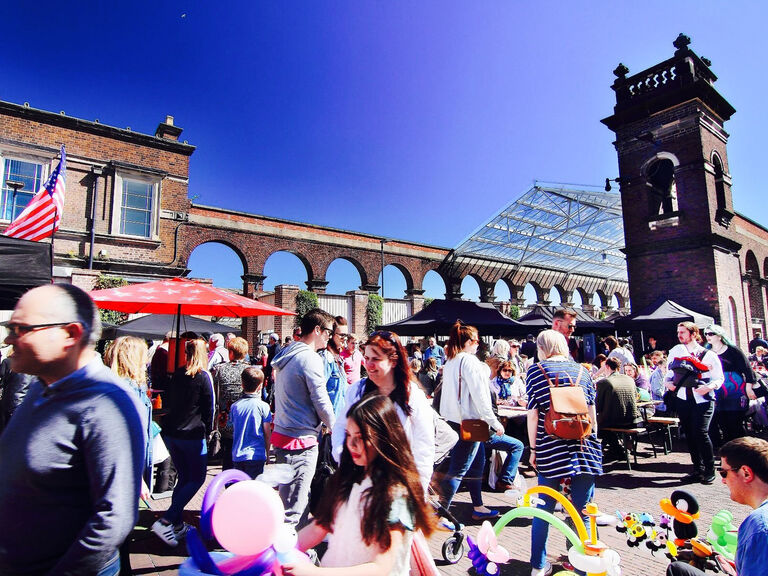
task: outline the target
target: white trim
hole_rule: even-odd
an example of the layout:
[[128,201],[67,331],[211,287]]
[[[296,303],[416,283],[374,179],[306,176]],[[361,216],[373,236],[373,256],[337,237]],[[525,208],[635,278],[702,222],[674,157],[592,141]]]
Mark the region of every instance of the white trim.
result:
[[[33,153],[19,152],[15,150],[4,149],[0,149],[0,191],[2,188],[2,184],[5,180],[5,160],[14,160],[31,164],[36,164],[42,166],[39,187],[44,186],[51,172],[53,163],[57,158]],[[39,190],[39,188],[31,191],[25,190],[19,193],[25,194],[29,194],[33,197]],[[0,222],[8,222],[12,221],[4,218],[0,211]]]
[[[160,200],[161,183],[162,178],[158,176],[152,176],[145,173],[123,169],[116,169],[114,175],[112,205],[112,214],[110,230],[110,234],[118,237],[139,238],[155,240],[159,240]],[[120,223],[122,211],[123,184],[124,180],[134,181],[152,185],[152,204],[149,236],[125,234],[120,233]]]

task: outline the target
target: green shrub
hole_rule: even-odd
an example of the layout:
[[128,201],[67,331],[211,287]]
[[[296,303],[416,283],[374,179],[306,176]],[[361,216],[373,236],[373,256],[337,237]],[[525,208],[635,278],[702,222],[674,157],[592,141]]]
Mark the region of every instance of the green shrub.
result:
[[296,300],[296,309],[295,326],[298,327],[301,323],[303,316],[311,310],[318,307],[318,298],[316,293],[306,290],[301,290],[297,293]]
[[[128,283],[124,278],[111,276],[106,276],[102,274],[97,278],[94,286],[94,290],[108,289],[122,287],[128,285]],[[99,309],[100,318],[103,323],[118,324],[124,321],[128,318],[128,314],[112,310]]]
[[423,308],[425,308],[431,304],[434,300],[434,298],[426,297],[424,299]]
[[509,309],[509,317],[512,319],[517,320],[520,316],[520,311],[519,306],[515,305],[511,305]]
[[368,297],[368,302],[366,312],[366,334],[370,334],[376,330],[377,326],[382,325],[383,315],[383,307],[384,301],[382,297],[377,294],[370,294]]

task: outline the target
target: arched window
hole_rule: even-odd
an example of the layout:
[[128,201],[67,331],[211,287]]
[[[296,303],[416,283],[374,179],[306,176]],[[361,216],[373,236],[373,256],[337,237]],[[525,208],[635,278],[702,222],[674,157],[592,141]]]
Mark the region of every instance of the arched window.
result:
[[713,152],[713,163],[715,174],[716,198],[716,207],[718,211],[725,210],[726,208],[726,203],[725,190],[723,178],[724,174],[722,162],[718,154]]
[[659,158],[649,164],[645,171],[648,199],[649,212],[648,212],[650,219],[674,213],[678,210],[677,197],[677,191],[674,172],[675,166],[671,159],[665,158]]

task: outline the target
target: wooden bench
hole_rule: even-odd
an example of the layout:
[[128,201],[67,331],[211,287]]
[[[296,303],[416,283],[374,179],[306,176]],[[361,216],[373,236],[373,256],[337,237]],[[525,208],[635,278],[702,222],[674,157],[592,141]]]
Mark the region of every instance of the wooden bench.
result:
[[676,428],[679,430],[680,419],[676,417],[666,417],[652,416],[647,419],[647,424],[661,431],[663,435],[663,443],[665,455],[672,451],[672,441],[671,428]]
[[628,428],[601,427],[597,432],[610,432],[616,435],[620,442],[623,450],[628,469],[631,470],[630,454],[634,459],[634,464],[637,465],[637,450],[638,440],[641,435],[646,435],[650,441],[653,451],[654,457],[656,457],[656,449],[655,445],[651,439],[647,429],[642,427]]

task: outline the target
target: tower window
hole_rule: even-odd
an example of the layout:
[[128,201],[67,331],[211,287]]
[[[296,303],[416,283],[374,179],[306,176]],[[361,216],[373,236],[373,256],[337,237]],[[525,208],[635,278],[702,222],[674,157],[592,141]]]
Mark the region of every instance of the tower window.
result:
[[659,159],[652,163],[646,170],[646,183],[648,187],[648,196],[649,216],[651,219],[676,213],[678,209],[677,198],[677,192],[674,173],[674,165],[672,161],[668,159]]

